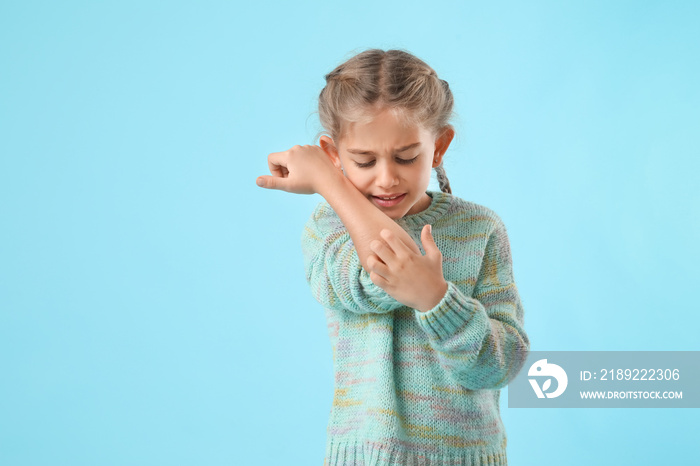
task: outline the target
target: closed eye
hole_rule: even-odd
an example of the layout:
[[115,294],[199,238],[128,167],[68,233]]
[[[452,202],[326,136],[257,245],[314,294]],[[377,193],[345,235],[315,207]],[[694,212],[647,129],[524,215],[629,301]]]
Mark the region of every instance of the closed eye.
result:
[[[406,165],[414,163],[417,160],[418,156],[415,157],[411,159],[406,159],[396,158],[397,163]],[[356,166],[361,168],[365,168],[370,167],[375,164],[375,160],[371,160],[371,161],[364,163],[355,162]]]
[[398,158],[396,159],[398,163],[405,164],[411,164],[415,162],[417,160],[418,156],[415,157],[411,159],[404,159]]

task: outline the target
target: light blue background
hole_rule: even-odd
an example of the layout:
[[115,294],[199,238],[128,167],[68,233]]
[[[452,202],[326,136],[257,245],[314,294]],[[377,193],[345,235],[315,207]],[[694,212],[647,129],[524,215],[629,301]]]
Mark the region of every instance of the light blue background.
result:
[[[317,140],[316,99],[326,73],[353,54],[370,47],[406,49],[427,61],[453,88],[459,118],[445,164],[455,195],[493,208],[507,225],[532,350],[698,350],[698,309],[700,122],[700,6],[692,1],[401,2],[239,2],[2,2],[0,12],[0,465],[321,465],[333,392],[332,361],[324,314],[305,283],[300,245],[301,229],[320,197],[262,190],[254,179],[267,172],[266,155]],[[502,396],[510,465],[673,464],[697,457],[698,410],[688,409],[506,409],[506,390]]]

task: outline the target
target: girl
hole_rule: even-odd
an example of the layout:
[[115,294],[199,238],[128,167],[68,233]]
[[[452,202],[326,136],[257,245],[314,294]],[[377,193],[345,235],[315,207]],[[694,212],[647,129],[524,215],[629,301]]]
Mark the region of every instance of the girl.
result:
[[[455,132],[449,123],[454,101],[448,85],[424,62],[405,51],[369,49],[353,57],[325,76],[326,84],[319,97],[319,118],[328,135],[321,136],[319,145],[296,146],[267,156],[271,176],[258,177],[258,186],[302,194],[318,193],[324,198],[307,221],[302,237],[305,270],[313,295],[325,309],[333,352],[335,391],[327,432],[325,465],[506,465],[506,435],[499,411],[499,393],[520,371],[529,350],[529,340],[523,328],[523,310],[513,275],[509,242],[503,222],[491,209],[453,196],[441,162]],[[427,191],[433,167],[436,171],[441,191]]]

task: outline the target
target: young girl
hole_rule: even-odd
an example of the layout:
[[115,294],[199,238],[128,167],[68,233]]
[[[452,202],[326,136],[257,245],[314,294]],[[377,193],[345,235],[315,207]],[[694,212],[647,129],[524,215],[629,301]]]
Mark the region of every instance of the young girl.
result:
[[[449,122],[454,101],[448,85],[427,64],[405,51],[370,49],[356,55],[325,76],[326,84],[319,97],[320,121],[327,132],[317,145],[295,146],[286,151],[268,154],[270,175],[257,178],[258,186],[302,194],[318,193],[324,198],[307,221],[302,237],[306,276],[314,296],[325,309],[333,352],[335,394],[327,430],[326,465],[506,465],[506,435],[499,411],[500,390],[516,376],[529,352],[529,340],[523,328],[523,310],[513,275],[509,242],[503,222],[494,211],[452,195],[441,161],[455,133]],[[432,168],[436,169],[441,192],[427,190]]]

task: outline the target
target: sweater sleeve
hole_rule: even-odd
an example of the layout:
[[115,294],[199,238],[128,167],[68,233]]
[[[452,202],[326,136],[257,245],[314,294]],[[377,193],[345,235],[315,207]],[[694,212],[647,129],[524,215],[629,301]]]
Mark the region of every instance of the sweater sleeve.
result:
[[306,278],[315,299],[324,307],[337,310],[345,310],[360,314],[378,313],[387,313],[404,306],[371,281],[369,275],[362,266],[349,233],[338,216],[327,203],[322,202],[314,211],[304,228],[301,240]]
[[485,389],[498,389],[504,387],[518,374],[524,363],[530,347],[529,339],[523,328],[523,308],[513,276],[509,242],[503,223],[497,218],[496,227],[490,234],[472,297],[466,295],[452,282],[448,281],[448,289],[442,300],[432,309],[425,312],[415,311],[417,321],[428,336],[431,347],[435,350],[440,363],[459,384],[470,390]]

